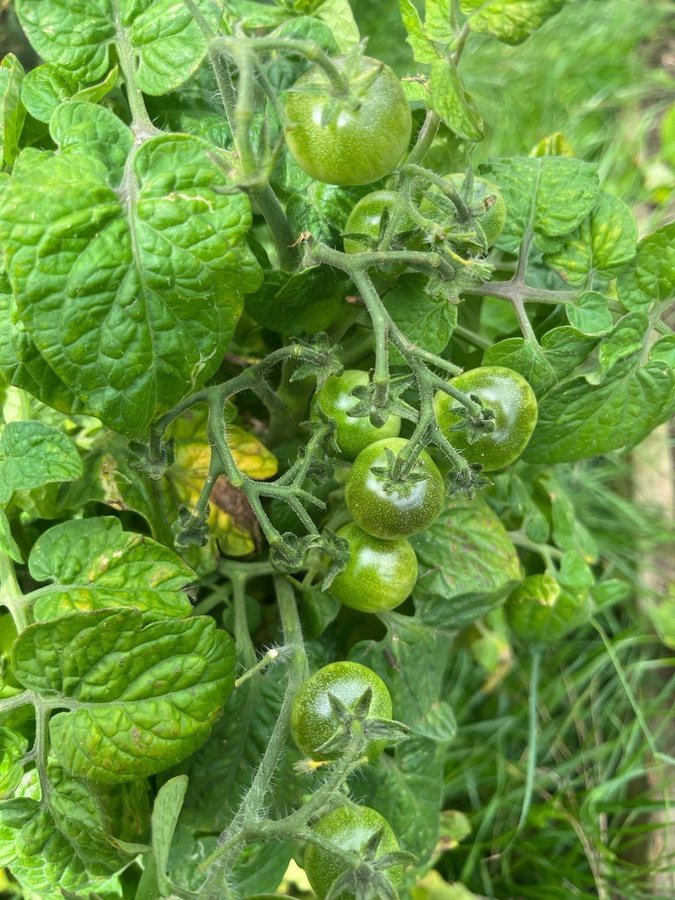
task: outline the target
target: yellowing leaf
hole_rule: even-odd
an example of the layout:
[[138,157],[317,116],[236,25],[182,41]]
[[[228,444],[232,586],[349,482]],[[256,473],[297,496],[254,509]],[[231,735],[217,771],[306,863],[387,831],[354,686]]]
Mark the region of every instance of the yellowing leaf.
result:
[[[210,531],[223,553],[229,556],[244,556],[256,551],[260,542],[259,525],[244,494],[229,483],[225,477],[219,477],[211,494],[208,522]],[[206,436],[206,413],[196,411],[177,422],[174,428],[175,462],[168,474],[179,501],[190,507],[195,505],[207,476],[210,462],[210,449]],[[279,468],[276,458],[257,438],[239,426],[227,425],[227,441],[240,472],[254,479],[264,479],[274,476]]]
[[278,463],[274,455],[255,437],[238,426],[227,426],[227,441],[238,468],[245,474],[252,478],[259,480],[264,480],[274,476],[278,470]]

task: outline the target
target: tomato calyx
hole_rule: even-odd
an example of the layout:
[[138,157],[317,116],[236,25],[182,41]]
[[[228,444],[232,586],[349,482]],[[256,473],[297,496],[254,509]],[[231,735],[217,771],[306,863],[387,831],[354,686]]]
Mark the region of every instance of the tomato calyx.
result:
[[331,895],[337,897],[344,896],[361,897],[376,896],[382,900],[397,900],[399,894],[383,874],[394,866],[409,865],[416,861],[416,856],[406,851],[397,850],[376,855],[384,836],[384,827],[371,836],[361,852],[362,858],[353,869],[346,871],[336,879],[332,886]]
[[448,428],[448,432],[457,431],[462,431],[468,443],[472,444],[485,435],[493,432],[496,427],[496,419],[494,410],[484,405],[478,394],[468,393],[469,399],[480,407],[480,412],[473,414],[463,405],[459,403],[451,410],[455,415],[461,417],[460,421]]
[[372,717],[370,713],[373,697],[372,687],[367,687],[352,707],[348,707],[329,689],[327,696],[331,710],[339,724],[334,734],[316,749],[317,754],[335,759],[340,758],[367,758],[365,754],[366,748],[374,741],[382,742],[391,745],[398,743],[406,738],[410,730],[405,724],[394,720]]

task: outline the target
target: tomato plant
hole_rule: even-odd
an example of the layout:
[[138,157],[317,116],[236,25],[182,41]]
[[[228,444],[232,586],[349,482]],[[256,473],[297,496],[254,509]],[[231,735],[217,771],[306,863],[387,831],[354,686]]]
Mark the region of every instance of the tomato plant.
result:
[[[366,868],[371,862],[377,864],[387,854],[395,853],[399,848],[395,834],[384,817],[371,808],[341,806],[321,818],[313,826],[314,833],[335,845],[335,851],[328,850],[322,845],[310,844],[305,854],[304,865],[312,887],[319,899],[325,898],[332,890],[336,900],[352,900],[358,896],[357,887],[364,875],[356,867]],[[383,896],[388,887],[396,887],[401,883],[402,867],[394,865],[380,870],[385,883],[378,896]],[[349,865],[344,856],[338,855],[338,851],[353,854],[354,872],[350,872]],[[339,879],[343,889],[334,888]]]
[[523,452],[533,434],[537,420],[537,402],[534,392],[526,380],[519,373],[505,367],[485,366],[461,374],[452,380],[452,384],[456,389],[477,399],[485,410],[492,414],[489,424],[492,429],[476,433],[468,428],[461,428],[463,416],[450,395],[439,391],[436,395],[434,405],[438,424],[453,445],[461,450],[466,459],[473,463],[480,464],[486,472],[500,469],[515,461]]
[[[478,177],[473,178],[471,182],[461,173],[454,173],[443,177],[454,190],[451,201],[451,216],[461,226],[471,227],[472,222],[477,222],[484,236],[486,245],[489,249],[496,243],[503,231],[507,215],[507,208],[503,197],[498,187],[488,180]],[[428,213],[431,218],[442,223],[448,219],[447,210],[448,200],[437,187],[422,204],[422,211]],[[444,204],[440,205],[443,198]]]
[[[427,898],[464,872],[465,888],[497,896],[555,896],[564,870],[571,895],[586,896],[629,868],[605,808],[600,833],[585,791],[597,773],[587,768],[606,751],[596,740],[577,773],[564,754],[583,740],[582,729],[536,750],[541,728],[570,725],[568,697],[538,704],[540,687],[569,685],[557,655],[581,642],[574,724],[585,719],[585,697],[606,707],[625,689],[638,733],[625,742],[633,758],[666,759],[647,713],[634,717],[647,639],[622,638],[633,564],[626,556],[647,540],[638,516],[606,521],[623,513],[617,465],[675,410],[672,321],[675,225],[637,226],[604,160],[575,158],[568,138],[503,128],[480,86],[493,82],[489,54],[504,43],[515,66],[530,43],[556,34],[560,1],[509,4],[460,0],[351,5],[345,0],[64,3],[59,0],[11,0],[0,5],[12,50],[0,62],[0,861],[12,897],[249,898],[293,893],[284,873],[301,856],[319,896]],[[531,878],[528,852],[554,818],[553,883]],[[581,830],[594,851],[583,854],[584,878],[557,863],[556,848],[577,845]],[[629,783],[616,759],[603,756],[602,770],[616,774],[612,809],[622,809]],[[644,605],[666,643],[669,618],[650,597]],[[499,760],[498,791],[515,803],[494,803],[489,765]],[[515,719],[527,683],[526,723]],[[667,148],[648,176],[666,169]],[[515,89],[507,66],[499,89]]]
[[316,404],[324,415],[333,420],[336,430],[335,437],[338,448],[342,456],[351,460],[355,459],[364,448],[377,440],[398,436],[401,423],[400,417],[390,414],[382,426],[372,425],[368,413],[357,416],[349,414],[360,405],[358,399],[352,392],[355,387],[365,388],[369,383],[368,373],[358,370],[345,370],[338,376],[331,376],[326,383],[316,394]]
[[365,612],[377,612],[398,607],[411,593],[417,579],[417,562],[413,548],[407,540],[383,540],[372,536],[354,523],[348,523],[337,532],[337,536],[346,540],[349,546],[349,557],[345,569],[331,584],[330,591],[343,605]]
[[296,163],[308,174],[319,181],[341,185],[368,184],[387,176],[400,161],[407,148],[411,132],[411,115],[409,105],[399,81],[390,68],[381,62],[362,56],[354,66],[349,60],[337,59],[332,63],[346,81],[343,91],[333,94],[327,74],[319,68],[312,69],[300,77],[287,94],[284,106],[287,145]]
[[[354,662],[335,662],[321,669],[308,679],[296,693],[291,710],[291,730],[296,746],[311,758],[319,760],[335,758],[343,754],[351,731],[350,714],[354,715],[363,730],[363,723],[368,719],[391,719],[392,713],[391,697],[384,683],[375,673],[366,667]],[[386,742],[369,739],[358,751],[366,754],[371,761],[377,758],[384,748]]]
[[443,507],[445,492],[442,476],[430,456],[424,451],[419,454],[407,479],[397,477],[394,467],[397,459],[401,459],[403,450],[408,447],[408,442],[401,438],[390,438],[375,442],[364,449],[356,459],[345,486],[345,503],[355,522],[367,533],[381,539],[399,539],[426,528],[437,518]]
[[397,195],[394,191],[381,190],[371,192],[359,200],[350,212],[345,228],[344,249],[346,253],[356,253],[377,250],[389,227],[392,229],[391,249],[396,249],[396,237],[414,231],[415,223],[403,213],[402,217],[396,213]]

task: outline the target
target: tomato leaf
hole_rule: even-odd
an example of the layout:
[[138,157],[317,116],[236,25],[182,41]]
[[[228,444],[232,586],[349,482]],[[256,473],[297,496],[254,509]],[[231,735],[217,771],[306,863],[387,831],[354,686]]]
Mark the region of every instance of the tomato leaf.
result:
[[[115,612],[107,610],[74,615],[27,627],[16,640],[12,654],[15,677],[25,686],[52,699],[61,698],[67,711],[53,715],[49,724],[51,744],[60,763],[71,773],[102,783],[124,782],[152,774],[175,764],[203,744],[234,682],[234,643],[210,618],[166,619],[145,625],[140,611],[126,609]],[[77,704],[69,709],[71,699]]]
[[675,222],[663,226],[639,242],[635,260],[622,271],[617,280],[617,292],[620,303],[628,310],[648,312],[654,307],[664,307],[675,297]]
[[413,596],[420,620],[426,625],[451,630],[463,628],[499,605],[508,592],[521,577],[520,565],[516,551],[500,520],[482,499],[451,501],[438,519],[425,531],[410,538],[418,558],[420,574]]
[[70,481],[80,477],[82,466],[79,454],[71,439],[60,430],[37,421],[19,421],[7,423],[0,437],[0,504],[6,504],[16,490],[30,490],[52,482]]
[[431,66],[429,81],[428,105],[442,120],[446,126],[463,140],[477,142],[483,139],[483,121],[474,103],[464,87],[455,66],[451,61],[443,59],[435,59]]
[[[92,104],[71,101],[59,107],[50,124],[62,151],[13,178],[0,203],[0,238],[4,240],[18,314],[41,354],[62,380],[108,425],[128,436],[141,435],[158,411],[171,405],[216,371],[241,310],[240,292],[258,286],[259,269],[243,240],[250,225],[250,204],[242,193],[221,193],[227,182],[207,145],[189,136],[169,135],[153,138],[131,152],[131,133],[110,111]],[[40,203],[35,205],[35,177],[41,179]],[[125,201],[116,191],[125,170]]]
[[62,102],[69,99],[84,100],[95,103],[104,98],[114,87],[118,78],[118,70],[116,66],[111,69],[104,79],[95,84],[83,86],[66,70],[48,64],[44,64],[29,71],[23,81],[21,88],[21,100],[31,116],[41,122],[48,123],[56,109]]
[[18,58],[12,53],[8,53],[0,63],[0,162],[7,166],[12,166],[19,151],[19,141],[25,118],[25,108],[21,100],[21,88],[24,77],[24,69]]
[[533,233],[535,246],[544,253],[557,251],[564,242],[563,238],[576,230],[597,204],[599,193],[598,177],[594,166],[575,159],[561,157],[517,158],[510,159],[495,159],[479,167],[480,174],[496,183],[502,192],[507,208],[507,221],[503,232],[496,245],[502,250],[516,252],[525,234]]
[[675,391],[675,372],[658,359],[642,366],[632,357],[615,364],[601,384],[591,384],[583,374],[571,380],[561,389],[554,389],[540,401],[538,424],[522,457],[528,462],[546,464],[575,461],[605,453],[638,443],[654,428],[672,414]]
[[469,18],[469,26],[473,32],[491,34],[507,44],[515,45],[523,42],[529,35],[562,9],[566,0],[460,0],[460,8]]
[[620,199],[601,191],[597,205],[588,218],[581,224],[576,235],[553,254],[545,255],[544,262],[564,280],[573,285],[589,284],[595,273],[610,278],[621,265],[629,261],[636,255],[637,227],[629,207]]
[[[126,53],[132,52],[137,61],[134,77],[139,89],[150,95],[162,94],[178,87],[192,75],[206,54],[206,40],[187,6],[170,0],[147,0],[141,4],[128,0],[121,0],[116,4],[111,0],[99,0],[94,4],[85,0],[72,0],[65,9],[60,0],[17,0],[17,13],[22,26],[33,47],[46,62],[62,68],[79,81],[86,83],[95,82],[104,77],[110,68],[111,56],[118,55],[120,45]],[[218,12],[208,0],[195,0],[195,4],[204,20],[213,27],[217,21]]]
[[191,606],[184,588],[195,580],[195,573],[171,550],[143,535],[123,531],[121,521],[112,517],[67,521],[51,528],[42,534],[34,545],[29,558],[29,570],[35,581],[52,581],[52,587],[39,589],[33,608],[35,621],[49,621],[71,613],[117,607],[133,607],[143,612],[146,620],[190,615]]
[[585,334],[592,335],[604,335],[613,328],[613,318],[608,306],[609,298],[596,291],[586,291],[571,303],[565,304],[565,310],[569,323],[574,327]]
[[482,365],[503,366],[515,370],[525,377],[537,396],[541,395],[566,377],[587,358],[597,343],[597,339],[592,336],[585,335],[570,327],[562,326],[545,333],[539,346],[520,338],[510,338],[497,342],[487,349],[483,357]]
[[[383,296],[383,302],[395,323],[414,344],[432,353],[439,354],[445,349],[451,337],[457,322],[457,308],[444,297],[431,294],[426,291],[427,280],[424,276],[412,275],[399,278],[396,285]],[[401,365],[403,361],[397,350],[390,346],[390,358],[393,364]]]
[[60,900],[62,890],[75,892],[111,890],[115,893],[121,889],[116,873],[129,864],[131,856],[115,847],[108,830],[105,812],[86,783],[78,779],[60,776],[54,777],[48,803],[42,804],[35,800],[23,797],[0,803],[0,865],[9,865],[13,874],[21,883],[47,900]]

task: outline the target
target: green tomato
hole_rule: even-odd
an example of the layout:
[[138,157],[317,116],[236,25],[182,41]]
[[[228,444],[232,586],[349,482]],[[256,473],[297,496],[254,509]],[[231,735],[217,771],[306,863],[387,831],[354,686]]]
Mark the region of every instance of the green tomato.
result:
[[[311,828],[316,834],[332,842],[340,850],[352,853],[361,861],[375,861],[384,854],[395,852],[400,849],[396,836],[386,819],[373,809],[361,806],[343,806],[333,810],[317,821]],[[311,885],[319,900],[326,897],[335,881],[350,869],[346,861],[325,848],[308,843],[304,858],[304,868]],[[401,883],[404,869],[400,864],[382,870],[382,876],[396,889]],[[380,838],[372,860],[363,860],[366,845],[379,833]],[[356,892],[347,887],[334,896],[334,900],[356,900]]]
[[413,547],[406,539],[392,540],[382,540],[365,533],[356,523],[350,523],[338,530],[337,535],[347,540],[349,545],[349,559],[345,570],[335,578],[330,587],[330,593],[344,605],[363,612],[373,613],[398,607],[412,593],[417,577],[417,560]]
[[462,430],[454,431],[450,429],[464,418],[453,411],[458,403],[446,393],[439,391],[434,398],[434,406],[437,422],[451,444],[462,452],[468,462],[481,465],[486,472],[503,468],[518,458],[525,448],[535,428],[538,413],[536,397],[528,382],[518,373],[508,368],[485,366],[465,372],[451,380],[450,384],[465,394],[477,396],[484,408],[494,411],[495,428],[492,432],[484,434],[469,442],[467,431]]
[[[363,665],[353,662],[341,661],[324,666],[302,684],[293,701],[291,709],[291,733],[298,748],[311,759],[320,760],[335,759],[341,755],[341,749],[334,749],[328,753],[318,749],[342,730],[343,724],[331,705],[330,694],[348,709],[352,709],[367,689],[371,689],[372,695],[367,717],[382,719],[392,719],[392,701],[387,687],[377,674]],[[365,752],[371,762],[381,754],[387,742],[373,740],[366,744]]]
[[286,121],[285,132],[288,149],[299,167],[317,181],[340,185],[360,185],[379,180],[391,172],[400,161],[407,149],[411,135],[412,119],[408,102],[398,78],[389,67],[369,57],[362,57],[354,68],[344,57],[333,60],[336,67],[350,80],[351,95],[348,99],[335,97],[325,73],[316,67],[303,74],[286,95],[284,106]]
[[[485,235],[488,248],[493,246],[500,236],[504,228],[507,215],[507,210],[505,202],[497,186],[493,183],[479,177],[473,177],[473,192],[471,196],[466,196],[465,191],[466,179],[464,173],[455,173],[444,176],[444,180],[448,181],[465,201],[469,209],[473,212]],[[434,206],[432,199],[425,198],[422,202],[421,207],[422,214],[439,221],[442,214],[439,207]]]
[[378,428],[371,423],[368,415],[353,417],[349,415],[349,410],[361,402],[351,394],[352,389],[359,386],[367,386],[369,382],[368,373],[358,370],[345,370],[338,376],[331,376],[317,393],[315,402],[326,416],[334,421],[336,427],[335,439],[342,456],[353,461],[365,447],[380,439],[399,436],[401,421],[398,416],[390,415],[384,425]]
[[[398,199],[394,192],[385,190],[372,192],[361,198],[351,211],[345,226],[344,251],[350,253],[372,252],[377,249],[384,230],[383,217],[385,213],[389,216]],[[416,224],[404,216],[398,220],[395,233],[400,234],[412,231]]]
[[408,442],[400,437],[377,441],[365,448],[356,459],[345,485],[345,503],[355,522],[370,535],[386,540],[404,538],[429,526],[441,513],[445,500],[445,491],[443,478],[438,468],[426,451],[422,451],[411,473],[411,477],[404,482],[392,483],[385,473],[376,470],[387,466],[392,452],[396,457]]

